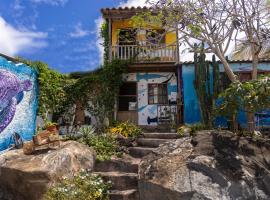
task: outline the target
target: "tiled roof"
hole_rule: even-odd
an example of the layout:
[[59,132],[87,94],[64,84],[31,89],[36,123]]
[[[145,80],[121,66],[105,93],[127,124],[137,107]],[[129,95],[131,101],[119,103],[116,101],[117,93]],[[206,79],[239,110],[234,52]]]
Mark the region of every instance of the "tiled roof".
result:
[[114,8],[116,7],[110,8],[105,8],[101,9],[101,13],[102,13],[104,18],[127,18],[131,17],[139,12],[141,12],[149,10],[150,9],[145,6],[143,7],[120,7]]
[[140,7],[116,7],[118,8],[114,7],[110,8],[105,8],[101,9],[101,12],[114,11],[118,10],[119,11],[139,11],[146,10],[150,9],[145,6],[143,7],[138,6]]
[[15,63],[18,63],[16,59],[14,58],[1,53],[0,52],[0,57],[2,57],[9,61],[11,61]]

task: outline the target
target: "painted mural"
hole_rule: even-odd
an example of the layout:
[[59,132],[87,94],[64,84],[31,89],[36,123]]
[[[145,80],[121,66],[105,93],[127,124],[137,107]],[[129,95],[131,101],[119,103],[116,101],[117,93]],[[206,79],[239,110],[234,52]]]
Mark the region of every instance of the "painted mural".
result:
[[[195,78],[194,69],[194,64],[190,63],[186,64],[183,64],[182,69],[183,88],[184,102],[184,122],[188,124],[197,123],[201,121],[200,111],[199,107],[199,103],[193,83],[193,82]],[[231,63],[230,65],[235,72],[244,72],[251,71],[252,69],[252,64],[250,63]],[[270,63],[266,62],[264,63],[260,63],[258,66],[258,70],[269,71],[270,71]],[[238,120],[240,124],[244,127],[246,124],[246,118],[244,113],[240,113],[238,117]],[[223,118],[218,118],[217,121],[217,125],[220,126],[226,126],[227,124],[226,120],[222,119]],[[220,72],[224,72],[223,64],[219,64]],[[264,119],[266,118],[262,119],[265,121],[269,121],[270,123],[270,118]],[[261,120],[256,120],[259,121]]]
[[[163,115],[171,109],[172,109],[171,106],[159,106],[155,104],[148,105],[148,84],[155,83],[164,83],[166,82],[168,86],[168,96],[169,104],[173,105],[176,104],[177,96],[177,79],[175,74],[173,73],[130,73],[124,75],[124,80],[127,81],[133,81],[137,82],[138,100],[138,125],[157,125],[158,119],[159,116],[163,114]],[[175,113],[176,111],[176,105],[174,111]]]
[[37,75],[35,71],[29,67],[23,64],[16,64],[0,56],[0,151],[5,149],[9,147],[12,143],[11,137],[14,132],[18,133],[22,138],[24,140],[30,140],[35,131],[36,123],[35,125],[37,106]]

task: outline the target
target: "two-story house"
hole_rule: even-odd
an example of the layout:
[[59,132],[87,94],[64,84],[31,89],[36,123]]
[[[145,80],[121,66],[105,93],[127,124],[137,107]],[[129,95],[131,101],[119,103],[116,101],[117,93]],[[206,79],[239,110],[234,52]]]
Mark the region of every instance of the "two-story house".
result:
[[123,8],[106,8],[101,10],[104,19],[108,23],[109,37],[109,60],[116,59],[127,60],[133,58],[134,61],[128,67],[128,72],[123,76],[124,83],[120,90],[117,105],[117,110],[115,114],[116,119],[120,121],[124,121],[128,120],[140,126],[145,126],[172,125],[181,121],[180,108],[178,104],[180,99],[179,90],[178,70],[179,56],[177,44],[177,33],[174,31],[166,31],[163,26],[157,27],[145,27],[145,29],[137,29],[133,26],[132,17],[139,13],[149,11],[146,7],[130,8]]

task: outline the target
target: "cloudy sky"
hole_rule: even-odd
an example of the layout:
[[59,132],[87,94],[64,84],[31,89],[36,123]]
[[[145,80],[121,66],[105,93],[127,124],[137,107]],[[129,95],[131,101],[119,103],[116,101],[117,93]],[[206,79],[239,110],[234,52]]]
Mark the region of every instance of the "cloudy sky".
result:
[[98,36],[99,28],[101,21],[100,9],[106,7],[129,6],[143,6],[145,0],[55,0],[0,0],[0,53],[12,56],[19,56],[33,60],[40,60],[48,63],[50,67],[64,73],[76,71],[88,71],[97,68],[100,64],[100,40]]

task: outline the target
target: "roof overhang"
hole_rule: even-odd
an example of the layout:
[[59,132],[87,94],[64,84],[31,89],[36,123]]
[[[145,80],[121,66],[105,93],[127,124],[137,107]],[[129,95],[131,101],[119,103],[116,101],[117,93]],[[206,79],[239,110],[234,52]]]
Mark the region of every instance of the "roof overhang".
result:
[[102,13],[104,19],[128,19],[137,14],[143,12],[149,11],[150,9],[145,6],[145,7],[129,7],[107,8],[101,9],[101,13]]

